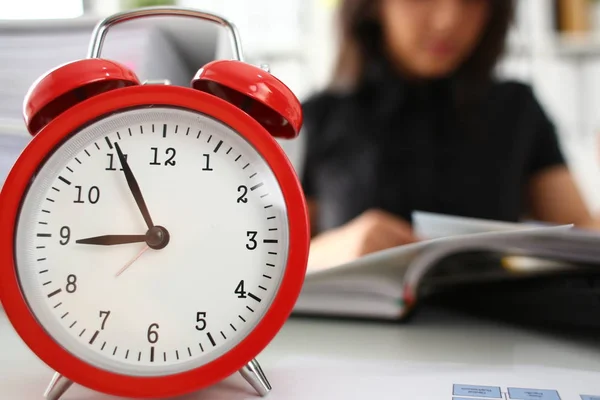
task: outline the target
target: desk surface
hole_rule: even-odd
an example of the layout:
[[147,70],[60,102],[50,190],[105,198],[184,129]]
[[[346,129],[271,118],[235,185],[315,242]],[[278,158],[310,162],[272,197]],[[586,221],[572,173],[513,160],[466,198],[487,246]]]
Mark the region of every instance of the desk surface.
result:
[[[370,323],[292,318],[259,358],[274,388],[269,399],[298,398],[333,398],[340,385],[346,384],[353,389],[345,398],[362,399],[377,391],[377,399],[389,398],[402,399],[402,387],[392,394],[384,386],[412,375],[417,380],[441,371],[432,371],[432,365],[447,365],[454,373],[467,365],[472,370],[490,372],[489,377],[477,376],[478,384],[497,376],[497,370],[511,371],[535,379],[533,372],[536,368],[561,368],[555,371],[559,377],[571,374],[589,374],[578,375],[581,381],[589,381],[579,392],[600,396],[600,340],[589,340],[530,330],[449,313],[422,310],[409,324]],[[0,399],[39,399],[53,372],[36,358],[17,337],[4,314],[0,314]],[[237,374],[215,387],[182,399],[189,400],[221,398],[226,399],[256,398]],[[114,398],[74,386],[63,399],[101,400]],[[421,393],[420,398],[438,398],[451,399],[451,386],[430,391],[431,396],[409,389],[406,393]],[[415,375],[413,368],[429,369],[427,374]],[[580,399],[574,394],[562,395],[561,400]],[[531,369],[519,369],[524,365],[544,366]],[[382,370],[365,371],[369,365]],[[295,385],[300,389],[290,392],[290,385]],[[588,376],[599,376],[597,380],[590,380]],[[367,379],[370,374],[375,381]],[[384,377],[392,380],[383,382]]]

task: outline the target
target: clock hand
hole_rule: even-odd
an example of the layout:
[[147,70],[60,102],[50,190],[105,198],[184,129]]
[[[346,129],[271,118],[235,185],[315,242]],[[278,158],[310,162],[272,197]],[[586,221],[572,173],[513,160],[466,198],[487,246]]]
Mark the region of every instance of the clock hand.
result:
[[115,148],[126,178],[128,185],[142,215],[149,229],[153,227],[154,225],[138,184],[128,164],[127,160],[121,150],[117,142],[114,143]]
[[128,262],[117,272],[115,276],[117,277],[121,275],[126,270],[139,258],[140,258],[142,254],[150,248],[148,245],[145,245],[141,251],[132,259]]
[[170,240],[170,235],[166,228],[159,226],[155,226],[148,230],[145,235],[104,235],[76,240],[77,245],[78,244],[100,245],[105,246],[125,244],[145,242],[150,248],[157,250],[165,248],[168,244]]
[[99,245],[107,246],[114,245],[126,244],[142,242],[146,242],[147,235],[102,235],[104,236],[99,236],[76,240],[76,243],[80,244]]

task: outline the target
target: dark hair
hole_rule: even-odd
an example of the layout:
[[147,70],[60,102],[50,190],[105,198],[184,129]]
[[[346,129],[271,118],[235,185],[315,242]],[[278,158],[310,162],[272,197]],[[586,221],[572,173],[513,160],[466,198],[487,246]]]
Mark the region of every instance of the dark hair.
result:
[[[384,56],[382,28],[378,16],[378,8],[380,1],[370,0],[343,0],[340,7],[338,16],[340,45],[340,49],[334,71],[333,85],[347,84],[354,85],[364,78],[365,70],[368,65]],[[504,49],[505,40],[513,14],[513,0],[484,0],[490,2],[490,17],[480,42],[469,58],[459,68],[456,75],[462,81],[474,84],[490,79],[493,70]]]

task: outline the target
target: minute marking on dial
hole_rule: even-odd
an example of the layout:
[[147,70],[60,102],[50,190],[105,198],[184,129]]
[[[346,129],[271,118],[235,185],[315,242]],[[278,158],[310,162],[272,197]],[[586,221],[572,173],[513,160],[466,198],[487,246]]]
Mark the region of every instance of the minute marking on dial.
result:
[[97,329],[93,335],[89,342],[90,345],[92,345],[98,336],[100,332]]
[[66,184],[69,185],[71,185],[71,182],[65,178],[59,175],[58,178],[60,180]]
[[259,302],[263,301],[257,296],[250,292],[248,292],[248,296],[258,302]]
[[223,140],[220,140],[214,150],[214,153],[217,153],[223,143]]
[[210,341],[214,348],[215,345],[216,347],[216,343],[212,336],[210,332],[207,333],[207,337],[208,337]]

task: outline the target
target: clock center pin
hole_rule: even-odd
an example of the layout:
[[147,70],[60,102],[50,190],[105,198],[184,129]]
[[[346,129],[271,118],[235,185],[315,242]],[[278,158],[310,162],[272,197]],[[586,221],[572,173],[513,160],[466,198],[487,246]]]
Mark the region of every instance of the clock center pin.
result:
[[159,250],[166,247],[170,240],[170,235],[166,228],[159,226],[154,226],[147,231],[146,236],[146,242],[149,247],[155,250]]

